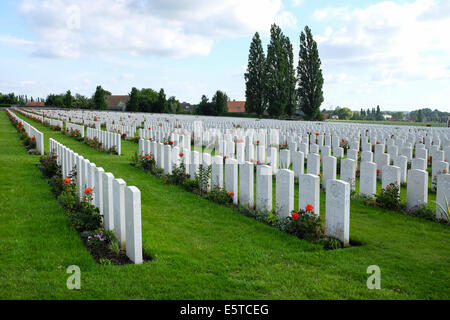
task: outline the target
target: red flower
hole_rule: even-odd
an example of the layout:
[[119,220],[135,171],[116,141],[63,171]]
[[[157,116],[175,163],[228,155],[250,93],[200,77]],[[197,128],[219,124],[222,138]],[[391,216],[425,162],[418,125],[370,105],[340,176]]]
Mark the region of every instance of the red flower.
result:
[[31,140],[35,140],[36,139],[34,135],[31,139]]
[[377,168],[377,174],[381,173],[380,172],[379,168],[378,170]]
[[169,141],[169,144],[174,144],[174,142],[173,141]]
[[66,183],[71,183],[71,179],[69,178],[65,178],[63,181]]
[[319,175],[317,176],[322,177],[322,174],[320,173],[317,174]]
[[89,187],[85,189],[84,192],[86,195],[90,194],[92,191],[93,190]]
[[231,197],[234,197],[234,192],[232,192],[230,193]]
[[345,142],[345,140],[346,139],[342,138],[342,142]]
[[260,164],[260,161],[258,159],[257,164]]
[[182,157],[185,155],[183,153],[179,153],[179,156]]
[[148,155],[147,154],[146,159],[150,159],[150,156]]
[[58,157],[58,155],[54,155],[54,159],[57,159]]
[[311,204],[308,204],[305,208],[306,211],[308,212],[312,212],[314,208]]
[[146,157],[143,155],[141,155],[142,160],[144,158]]
[[296,212],[293,212],[292,214],[292,218],[294,221],[298,220],[299,216],[300,215]]

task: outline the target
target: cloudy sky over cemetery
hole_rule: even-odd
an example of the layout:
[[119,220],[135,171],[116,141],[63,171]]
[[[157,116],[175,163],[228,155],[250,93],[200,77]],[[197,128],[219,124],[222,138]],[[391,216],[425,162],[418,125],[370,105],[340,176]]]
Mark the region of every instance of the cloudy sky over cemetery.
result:
[[174,95],[181,101],[197,103],[202,94],[212,96],[217,89],[225,90],[231,99],[244,100],[245,85],[243,76],[247,63],[249,45],[255,31],[260,32],[266,50],[271,23],[278,23],[294,44],[294,53],[298,56],[299,34],[305,25],[309,25],[318,43],[325,78],[323,107],[348,106],[354,109],[379,105],[385,110],[399,110],[410,111],[421,106],[450,112],[450,41],[448,35],[450,28],[450,0],[407,0],[392,1],[358,0],[345,1],[335,0],[229,0],[225,1],[195,0],[188,1],[172,0],[141,1],[137,0],[72,0],[24,1],[1,0],[0,5],[0,91],[43,97],[52,92],[61,93],[68,90],[90,96],[99,84],[114,94],[127,94],[132,87],[165,88],[167,95]]

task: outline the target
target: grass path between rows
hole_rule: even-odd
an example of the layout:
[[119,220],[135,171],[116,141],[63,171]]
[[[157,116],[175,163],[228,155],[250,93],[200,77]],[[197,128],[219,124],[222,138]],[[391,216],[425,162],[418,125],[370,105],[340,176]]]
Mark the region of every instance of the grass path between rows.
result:
[[[100,266],[89,255],[75,231],[69,228],[67,218],[35,165],[39,158],[27,154],[5,112],[0,112],[0,220],[0,299],[17,299],[450,299],[450,284],[449,228],[438,224],[365,206],[361,202],[351,202],[350,238],[363,242],[363,246],[325,252],[321,247],[296,238],[244,216],[229,208],[214,204],[176,186],[166,185],[160,180],[129,165],[131,154],[139,148],[136,143],[124,142],[122,146],[123,156],[108,155],[97,151],[58,132],[54,132],[33,120],[25,119],[45,134],[45,145],[48,152],[48,139],[52,137],[101,167],[140,189],[142,196],[142,213],[143,247],[156,258],[142,265]],[[81,290],[73,291],[66,289],[66,267],[77,264],[81,269]],[[381,290],[368,290],[366,268],[371,265],[378,265],[381,269]]]

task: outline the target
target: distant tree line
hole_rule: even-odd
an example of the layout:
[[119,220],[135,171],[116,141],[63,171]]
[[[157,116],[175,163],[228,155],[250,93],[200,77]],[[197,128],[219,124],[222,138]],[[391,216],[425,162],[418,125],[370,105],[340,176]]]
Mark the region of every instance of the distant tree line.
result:
[[450,113],[440,111],[436,109],[434,111],[428,108],[415,110],[410,112],[392,111],[383,111],[383,113],[378,105],[376,108],[361,108],[360,111],[353,111],[346,107],[342,108],[338,106],[333,110],[329,110],[323,109],[322,112],[329,115],[329,119],[336,115],[341,120],[358,120],[381,121],[385,120],[384,115],[390,115],[393,120],[400,121],[430,122],[440,122],[445,123],[450,115]]
[[[152,89],[146,88],[139,90],[133,86],[129,94],[130,98],[126,104],[126,111],[135,112],[171,113],[181,112],[181,103],[173,96],[167,99],[163,89],[161,89],[159,93]],[[108,108],[107,97],[112,94],[98,85],[94,93],[90,98],[77,93],[74,97],[69,89],[65,94],[50,94],[45,101],[45,105],[62,108],[86,109],[99,110],[107,110]]]
[[425,108],[421,109],[415,110],[409,113],[408,119],[413,120],[419,122],[440,122],[445,123],[450,115],[450,113],[448,112],[443,112],[436,109],[432,110],[428,108]]
[[163,88],[158,92],[152,89],[148,88],[144,88],[140,90],[134,87],[129,94],[130,98],[126,105],[126,110],[133,112],[141,112],[164,113],[179,113],[182,111],[180,102],[173,96],[172,96],[167,99]]
[[194,106],[194,111],[193,109],[194,114],[203,115],[216,116],[225,115],[228,111],[228,103],[229,99],[226,93],[218,89],[210,102],[209,99],[206,95],[202,95],[201,100],[199,104]]
[[17,97],[14,93],[10,93],[6,94],[0,93],[0,105],[6,105],[4,106],[15,105],[20,105],[22,106],[29,102],[44,102],[44,99],[40,98],[33,98],[32,95],[29,99],[27,95],[19,95]]
[[270,32],[270,42],[267,49],[267,58],[264,52],[259,34],[256,32],[250,45],[247,70],[245,74],[246,92],[246,113],[256,113],[259,117],[266,113],[270,116],[276,118],[294,115],[298,105],[306,120],[323,120],[323,115],[320,111],[320,106],[323,101],[323,78],[317,44],[314,40],[310,29],[307,25],[300,35],[300,41],[299,60],[296,73],[294,68],[293,47],[288,37],[284,35],[280,27],[273,23]]

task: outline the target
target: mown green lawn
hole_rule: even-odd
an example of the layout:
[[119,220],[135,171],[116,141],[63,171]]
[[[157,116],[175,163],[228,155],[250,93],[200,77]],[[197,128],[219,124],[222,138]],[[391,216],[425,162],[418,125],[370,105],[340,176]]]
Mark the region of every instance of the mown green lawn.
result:
[[[352,201],[350,238],[363,242],[362,246],[326,252],[321,247],[296,238],[244,216],[229,208],[214,204],[176,186],[172,186],[129,165],[129,159],[138,146],[130,141],[122,144],[123,156],[107,155],[28,119],[36,128],[44,132],[48,151],[48,138],[52,137],[86,158],[140,189],[142,196],[142,225],[144,250],[153,256],[155,260],[139,265],[113,266],[100,266],[89,255],[75,231],[69,228],[68,220],[36,166],[38,156],[28,156],[5,112],[0,112],[0,219],[0,298],[5,299],[450,299],[450,263],[449,228],[436,223],[366,206],[358,201]],[[68,290],[66,268],[70,265],[78,265],[81,269],[81,290]],[[366,268],[371,265],[378,265],[381,269],[381,290],[368,290]]]

